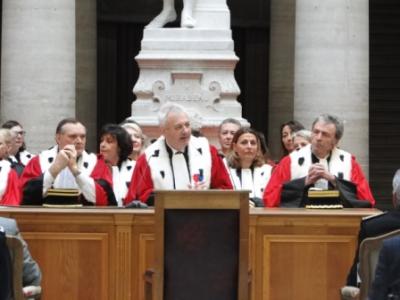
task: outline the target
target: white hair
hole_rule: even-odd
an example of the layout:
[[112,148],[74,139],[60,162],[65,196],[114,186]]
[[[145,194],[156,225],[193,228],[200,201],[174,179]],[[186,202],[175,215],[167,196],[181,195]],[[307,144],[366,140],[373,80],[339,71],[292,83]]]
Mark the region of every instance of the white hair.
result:
[[4,128],[0,128],[0,139],[4,141],[4,143],[9,144],[12,142],[12,138],[13,140],[16,136],[16,133],[13,132],[9,129]]
[[132,123],[124,123],[120,126],[123,128],[129,128],[137,132],[141,135],[143,134],[141,127],[136,123],[130,122]]
[[189,115],[188,113],[184,107],[176,103],[172,102],[167,102],[161,106],[159,110],[158,115],[159,124],[161,127],[165,126],[165,124],[169,114],[172,113],[183,113],[187,115],[189,119]]
[[312,135],[311,131],[305,129],[301,129],[303,130],[295,131],[293,134],[292,140],[294,141],[295,137],[299,137],[303,138],[309,142],[311,142],[311,133]]

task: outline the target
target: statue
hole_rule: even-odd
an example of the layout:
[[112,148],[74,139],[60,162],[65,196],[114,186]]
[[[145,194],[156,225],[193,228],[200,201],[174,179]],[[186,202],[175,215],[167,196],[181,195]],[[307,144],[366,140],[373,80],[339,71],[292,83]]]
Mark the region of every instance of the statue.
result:
[[[177,14],[174,5],[176,0],[163,0],[163,8],[160,14],[155,17],[145,28],[161,28],[168,23],[173,21],[177,18]],[[196,21],[193,16],[194,10],[195,5],[197,0],[183,0],[183,4],[184,6],[181,15],[181,27],[186,28],[192,28],[196,26]]]

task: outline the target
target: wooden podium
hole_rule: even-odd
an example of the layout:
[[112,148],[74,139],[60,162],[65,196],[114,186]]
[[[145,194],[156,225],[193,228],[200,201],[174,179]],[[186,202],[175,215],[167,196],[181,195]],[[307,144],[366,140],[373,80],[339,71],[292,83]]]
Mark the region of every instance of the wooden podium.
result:
[[208,191],[155,191],[155,255],[153,291],[154,298],[150,296],[147,300],[211,299],[228,300],[236,299],[244,300],[248,299],[248,255],[249,207],[248,192],[207,190]]

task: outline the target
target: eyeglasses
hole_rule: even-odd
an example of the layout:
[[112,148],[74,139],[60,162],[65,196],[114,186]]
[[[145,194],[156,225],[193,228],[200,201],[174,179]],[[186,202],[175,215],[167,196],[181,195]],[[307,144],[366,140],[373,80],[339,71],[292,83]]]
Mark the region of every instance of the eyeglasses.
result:
[[25,131],[14,131],[15,134],[18,135],[24,136],[26,133]]

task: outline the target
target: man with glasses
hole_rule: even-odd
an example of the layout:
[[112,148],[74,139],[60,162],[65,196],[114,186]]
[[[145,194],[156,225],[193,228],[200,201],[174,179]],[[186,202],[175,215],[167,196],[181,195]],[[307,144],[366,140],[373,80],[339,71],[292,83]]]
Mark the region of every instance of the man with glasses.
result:
[[20,123],[14,120],[7,120],[1,127],[4,128],[9,129],[12,136],[11,148],[10,149],[8,159],[19,176],[21,175],[24,168],[28,163],[34,156],[34,155],[27,151],[24,139],[26,133]]

